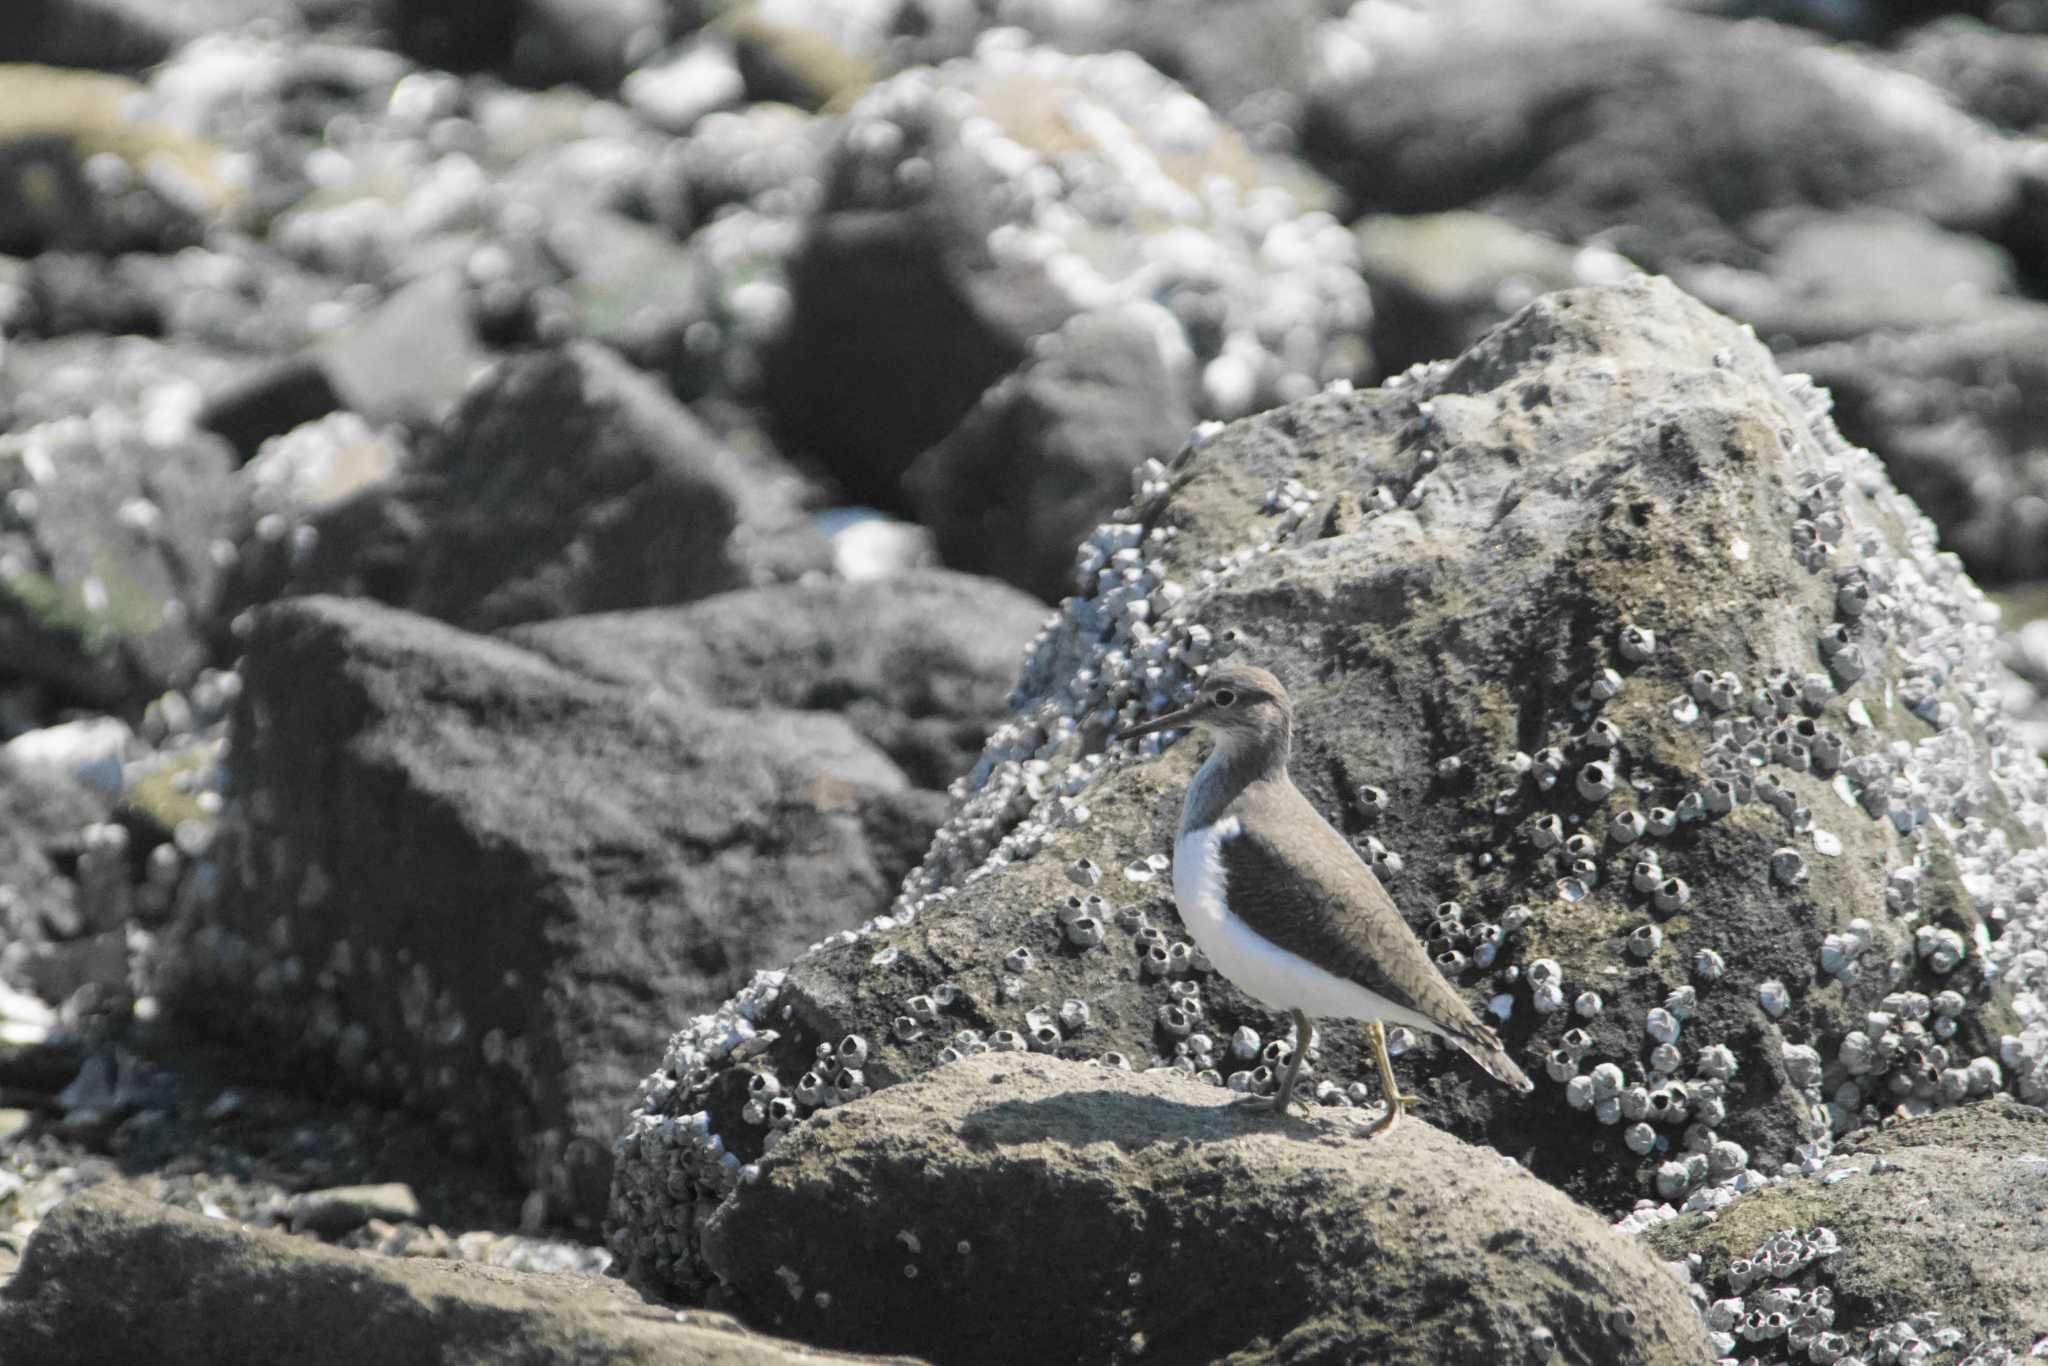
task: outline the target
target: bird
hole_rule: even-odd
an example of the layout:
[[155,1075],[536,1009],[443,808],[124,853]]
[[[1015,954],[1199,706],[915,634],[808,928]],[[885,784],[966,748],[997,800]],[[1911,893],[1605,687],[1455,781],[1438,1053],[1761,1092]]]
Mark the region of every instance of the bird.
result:
[[1294,737],[1294,710],[1281,680],[1263,667],[1227,661],[1206,671],[1191,705],[1114,733],[1117,743],[1159,732],[1205,728],[1216,742],[1187,789],[1173,856],[1173,890],[1184,924],[1212,965],[1253,999],[1292,1016],[1297,1043],[1271,1106],[1285,1116],[1311,1037],[1311,1017],[1361,1020],[1372,1049],[1388,1108],[1369,1133],[1390,1131],[1416,1099],[1400,1092],[1386,1047],[1386,1025],[1399,1024],[1445,1037],[1496,1079],[1524,1094],[1534,1086],[1429,956],[1370,867],[1295,786],[1287,771]]

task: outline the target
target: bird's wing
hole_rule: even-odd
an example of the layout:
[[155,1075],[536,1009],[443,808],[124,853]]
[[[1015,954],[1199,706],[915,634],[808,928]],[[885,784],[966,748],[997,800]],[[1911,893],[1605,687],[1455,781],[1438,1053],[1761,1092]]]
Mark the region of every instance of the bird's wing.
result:
[[1346,842],[1289,783],[1263,802],[1264,810],[1247,812],[1237,836],[1222,841],[1220,854],[1229,908],[1259,935],[1439,1024],[1448,1034],[1492,1037],[1456,989],[1445,980],[1376,877]]

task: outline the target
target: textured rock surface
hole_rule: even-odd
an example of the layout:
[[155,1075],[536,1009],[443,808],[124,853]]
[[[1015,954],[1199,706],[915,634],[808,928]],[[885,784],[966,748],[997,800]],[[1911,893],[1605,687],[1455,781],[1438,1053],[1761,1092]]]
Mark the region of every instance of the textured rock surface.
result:
[[[1432,1123],[1527,1159],[1535,1173],[1614,1211],[1643,1195],[1707,1207],[1894,1106],[1923,1108],[2003,1085],[2042,1095],[2048,1019],[2041,1016],[2044,769],[2006,734],[1985,601],[1870,457],[1843,444],[1815,391],[1781,377],[1755,339],[1659,280],[1544,297],[1465,354],[1370,393],[1332,393],[1217,432],[1145,478],[1135,513],[1090,540],[1093,591],[1069,601],[1024,667],[1013,723],[999,730],[903,900],[864,934],[807,956],[681,1033],[647,1084],[613,1196],[618,1250],[639,1275],[687,1289],[697,1276],[676,1190],[714,1207],[731,1182],[704,1159],[760,1151],[743,1072],[728,1061],[744,1024],[780,1033],[749,1065],[829,1105],[836,1068],[813,1051],[856,1034],[868,1050],[855,1090],[923,1072],[944,1051],[1027,1046],[1172,1064],[1258,1089],[1286,1052],[1288,1027],[1170,945],[1181,937],[1162,874],[1195,743],[1139,763],[1103,751],[1109,727],[1179,702],[1200,662],[1229,649],[1272,665],[1293,688],[1301,723],[1292,771],[1313,802],[1356,839],[1453,981],[1491,1014],[1540,1089],[1521,1099],[1428,1042],[1397,1063]],[[1332,1028],[1311,1055],[1326,1103],[1363,1074],[1355,1031]]]
[[[1789,1180],[1741,1199],[1712,1220],[1685,1216],[1644,1235],[1661,1256],[1673,1259],[1698,1254],[1700,1278],[1719,1307],[1709,1319],[1782,1313],[1796,1325],[1802,1308],[1782,1301],[1792,1296],[1832,1312],[1820,1330],[1844,1338],[1851,1350],[1877,1352],[1883,1335],[1904,1339],[1895,1324],[1939,1350],[1977,1349],[1995,1361],[1994,1345],[2023,1357],[2048,1338],[2048,1111],[1999,1099],[1852,1135],[1815,1178]],[[1755,1336],[1729,1350],[1764,1358],[1819,1359],[1783,1330]]]
[[10,1366],[139,1366],[190,1353],[215,1361],[330,1363],[386,1362],[499,1363],[545,1366],[622,1362],[690,1366],[753,1366],[846,1358],[747,1332],[720,1314],[675,1312],[643,1301],[616,1281],[573,1275],[545,1275],[459,1262],[377,1257],[347,1252],[154,1204],[130,1193],[109,1189],[78,1195],[46,1219],[26,1250],[18,1275],[0,1290],[0,1331]]
[[224,443],[175,420],[159,425],[113,410],[89,420],[69,417],[0,437],[0,652],[6,675],[38,682],[71,702],[137,706],[165,688],[188,682],[209,659],[206,640],[220,572],[215,546],[229,529],[235,497],[229,476],[233,458]]
[[[280,544],[290,591],[360,593],[477,630],[533,620],[699,598],[748,582],[755,537],[796,530],[792,482],[771,468],[748,466],[647,378],[599,347],[583,344],[508,362],[474,390],[404,478],[311,518],[307,545]],[[270,578],[259,565],[251,573],[266,588]]]
[[641,689],[655,687],[689,704],[735,709],[763,707],[836,712],[923,788],[942,789],[970,769],[988,734],[1001,719],[1019,659],[1047,614],[1042,603],[999,583],[941,570],[928,570],[867,582],[782,585],[723,594],[687,607],[578,617],[517,629],[508,638],[574,671]]
[[1741,264],[1756,259],[1745,220],[1773,207],[1867,205],[1905,210],[1946,226],[2001,234],[2022,206],[2024,157],[1916,79],[1772,26],[1744,28],[1657,8],[1633,12],[1553,3],[1517,19],[1488,3],[1440,5],[1421,15],[1360,6],[1342,32],[1365,56],[1331,77],[1312,99],[1304,150],[1367,207],[1400,213],[1483,207],[1572,242],[1602,235],[1630,258],[1658,270],[1702,258]]
[[302,1048],[344,1082],[443,1116],[482,1159],[545,1190],[556,1211],[573,1217],[601,1206],[609,1144],[646,1054],[667,1036],[669,1009],[713,1004],[759,963],[780,961],[822,935],[880,909],[925,842],[939,804],[837,718],[788,712],[715,710],[580,678],[520,649],[374,604],[311,598],[262,614],[250,639],[229,765],[234,800],[216,850],[223,885],[217,902],[196,904],[165,967],[165,989],[179,1007],[273,1048]]
[[2024,581],[2048,574],[2048,374],[2048,307],[2028,305],[1989,311],[1978,318],[1903,336],[1879,334],[1801,350],[1786,357],[1787,366],[1805,369],[1834,393],[1837,419],[1846,435],[1883,452],[1890,474],[1942,528],[1943,539],[1989,582]]
[[1157,310],[1133,309],[1082,314],[1038,342],[1021,368],[989,389],[956,429],[912,465],[904,480],[919,521],[932,528],[942,557],[954,567],[1001,578],[1050,601],[1063,597],[1074,586],[1074,547],[1129,491],[1131,470],[1149,460],[1167,460],[1181,447],[1194,420],[1187,377],[1163,356]]
[[1014,32],[985,39],[973,56],[887,80],[861,98],[843,119],[801,251],[789,263],[789,331],[770,357],[766,395],[788,447],[828,468],[856,500],[901,507],[900,475],[966,415],[986,387],[1022,363],[1027,342],[1086,310],[1134,298],[1160,301],[1163,329],[1193,356],[1191,402],[1200,414],[1233,416],[1310,392],[1326,380],[1360,373],[1369,308],[1349,234],[1325,214],[1306,210],[1298,179],[1269,172],[1239,138],[1182,89],[1127,54],[1078,58],[1022,45]]
[[59,775],[22,770],[0,757],[0,979],[23,986],[32,973],[30,963],[51,941],[75,937],[86,929],[73,882],[62,874],[60,865],[76,860],[84,828],[102,819],[104,807],[73,782]]
[[1324,1361],[1705,1362],[1704,1335],[1681,1286],[1646,1252],[1508,1161],[1412,1122],[1375,1141],[1340,1119],[1286,1120],[1232,1106],[1230,1095],[1176,1076],[1141,1076],[1057,1060],[993,1055],[957,1063],[814,1120],[789,1135],[705,1231],[706,1259],[749,1320],[834,1346],[909,1351],[943,1362]]

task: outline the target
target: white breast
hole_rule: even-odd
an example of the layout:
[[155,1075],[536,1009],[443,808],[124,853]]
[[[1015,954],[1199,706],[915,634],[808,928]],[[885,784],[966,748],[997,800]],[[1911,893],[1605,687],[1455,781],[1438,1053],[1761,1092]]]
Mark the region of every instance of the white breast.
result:
[[1229,909],[1227,884],[1221,854],[1224,844],[1241,833],[1237,817],[1227,817],[1209,826],[1184,831],[1176,843],[1173,871],[1175,897],[1189,934],[1219,972],[1248,994],[1273,1009],[1300,1009],[1313,1018],[1377,1019],[1441,1034],[1434,1022],[1259,936]]

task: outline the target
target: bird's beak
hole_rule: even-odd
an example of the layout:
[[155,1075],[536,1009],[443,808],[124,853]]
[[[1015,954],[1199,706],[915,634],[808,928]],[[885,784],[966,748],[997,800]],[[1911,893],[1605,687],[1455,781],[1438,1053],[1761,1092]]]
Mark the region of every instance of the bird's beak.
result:
[[1116,732],[1111,737],[1114,742],[1122,742],[1161,731],[1186,729],[1201,720],[1207,709],[1200,702],[1190,706]]

